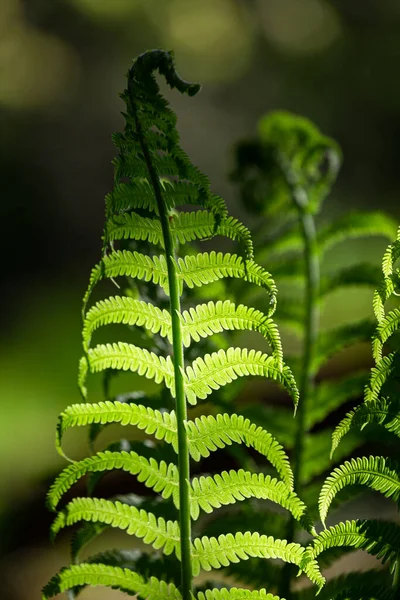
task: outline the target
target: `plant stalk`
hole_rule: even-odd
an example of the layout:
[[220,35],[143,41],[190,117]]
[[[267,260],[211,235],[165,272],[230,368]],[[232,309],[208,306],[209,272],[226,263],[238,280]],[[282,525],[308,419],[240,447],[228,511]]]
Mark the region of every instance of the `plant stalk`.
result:
[[396,590],[400,587],[400,555],[398,555],[395,561],[393,574],[392,587],[395,591]]
[[[305,439],[308,432],[307,421],[307,415],[310,396],[314,387],[315,372],[312,365],[318,336],[319,324],[319,307],[318,300],[320,281],[320,269],[314,218],[313,214],[307,212],[308,200],[304,189],[292,184],[291,188],[293,201],[298,211],[299,219],[304,246],[304,257],[306,281],[305,294],[305,331],[303,343],[303,355],[302,368],[299,387],[300,399],[297,415],[297,422],[294,452],[294,491],[301,496],[304,458]],[[281,596],[289,598],[292,569],[291,565],[286,564],[283,569],[281,585],[279,592]],[[286,537],[289,543],[294,541],[295,535],[295,521],[292,516],[289,521]]]
[[178,452],[179,492],[180,509],[179,513],[181,564],[181,590],[182,600],[192,600],[192,577],[191,539],[190,492],[190,466],[187,433],[185,426],[187,418],[187,409],[183,375],[184,363],[184,357],[180,316],[180,300],[179,287],[174,258],[174,244],[169,225],[169,218],[163,197],[160,183],[144,138],[140,122],[133,107],[136,127],[144,157],[147,165],[158,208],[163,236],[169,282],[170,300],[170,310],[172,326],[174,372],[175,380],[175,401],[177,421]]

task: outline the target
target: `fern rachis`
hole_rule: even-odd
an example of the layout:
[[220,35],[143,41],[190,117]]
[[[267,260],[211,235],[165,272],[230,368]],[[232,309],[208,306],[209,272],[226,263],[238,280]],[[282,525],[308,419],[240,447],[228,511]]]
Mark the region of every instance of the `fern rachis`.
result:
[[[271,275],[254,261],[250,235],[245,226],[228,215],[223,200],[210,192],[208,180],[194,167],[179,146],[174,115],[160,93],[152,71],[158,70],[172,87],[194,96],[200,86],[186,83],[177,76],[170,53],[155,50],[137,58],[129,72],[127,89],[122,96],[127,106],[125,133],[112,137],[120,152],[114,161],[116,187],[108,196],[103,260],[93,269],[84,302],[83,346],[85,354],[80,363],[79,386],[86,399],[88,373],[105,372],[105,401],[72,405],[61,414],[57,434],[57,448],[62,455],[62,438],[67,428],[88,425],[92,442],[101,428],[111,423],[137,427],[162,442],[170,445],[177,457],[177,464],[143,454],[120,443],[68,466],[53,484],[48,497],[49,508],[56,509],[64,494],[87,473],[91,491],[95,490],[99,475],[117,468],[131,474],[163,498],[166,513],[177,512],[177,519],[155,514],[151,504],[133,502],[129,499],[75,498],[59,511],[52,528],[53,535],[75,523],[85,522],[73,540],[73,553],[77,561],[80,550],[107,526],[121,529],[179,560],[181,577],[178,587],[153,577],[149,581],[114,563],[111,555],[103,554],[99,559],[110,563],[83,562],[61,572],[44,590],[43,599],[74,586],[107,585],[154,600],[166,597],[192,599],[193,575],[202,569],[219,568],[251,557],[280,558],[296,565],[320,588],[324,581],[316,561],[304,557],[305,548],[299,544],[250,531],[192,538],[191,521],[201,515],[250,497],[272,500],[290,513],[308,532],[315,533],[305,505],[292,488],[293,475],[284,449],[268,431],[235,414],[205,415],[189,420],[187,401],[191,406],[240,377],[255,375],[280,381],[298,405],[298,392],[291,370],[284,363],[279,334],[272,317],[275,307],[276,287]],[[276,469],[277,478],[240,469],[209,476],[190,477],[190,459],[198,460],[234,443],[252,447]],[[183,309],[186,291],[230,277],[258,286],[267,296],[262,310],[229,301],[208,302]],[[174,411],[162,410],[136,402],[134,397],[122,402],[109,396],[109,373],[128,370],[152,380],[174,399]],[[209,351],[202,356],[194,354],[196,342],[209,340],[220,332],[256,330],[270,346],[272,353],[232,346]],[[101,327],[121,323],[144,330],[149,338],[148,348],[122,341],[92,346],[92,338]],[[187,242],[212,238],[216,234],[238,241],[240,253],[207,252],[181,255]],[[101,280],[126,278],[133,292],[98,301],[88,308],[93,290]],[[201,206],[202,210],[189,213],[175,211],[184,202]],[[156,335],[172,345],[162,356]],[[206,598],[218,597],[217,591],[209,590]],[[227,590],[226,598],[240,597]],[[263,589],[259,597],[270,597]]]

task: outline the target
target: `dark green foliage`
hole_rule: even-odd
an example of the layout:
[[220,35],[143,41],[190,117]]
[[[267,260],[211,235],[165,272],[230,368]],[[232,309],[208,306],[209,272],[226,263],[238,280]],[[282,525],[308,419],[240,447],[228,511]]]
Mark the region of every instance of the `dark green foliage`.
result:
[[[395,598],[399,567],[400,533],[394,524],[362,520],[341,523],[317,533],[314,524],[317,508],[324,526],[328,511],[347,495],[365,486],[399,502],[399,463],[383,456],[345,459],[364,442],[359,430],[370,424],[383,427],[394,437],[400,430],[397,398],[398,351],[395,345],[385,352],[400,324],[400,311],[396,308],[386,313],[385,302],[397,293],[399,274],[394,264],[400,254],[400,232],[385,254],[383,264],[384,280],[376,266],[364,263],[339,269],[327,276],[318,274],[326,252],[352,237],[379,235],[392,239],[397,235],[393,221],[382,213],[350,214],[316,231],[314,219],[337,176],[341,160],[340,148],[306,119],[281,111],[261,119],[258,139],[238,145],[235,175],[246,203],[259,215],[260,225],[254,243],[248,229],[229,213],[222,199],[211,192],[209,181],[191,162],[179,144],[176,117],[161,94],[153,72],[158,71],[170,87],[193,97],[200,86],[183,81],[176,73],[171,54],[157,49],[137,57],[128,73],[127,88],[121,96],[126,105],[124,132],[112,136],[117,149],[114,189],[107,195],[102,259],[93,269],[83,303],[83,354],[79,370],[79,385],[84,401],[67,407],[60,416],[55,445],[62,456],[63,436],[69,428],[88,427],[92,455],[69,464],[56,479],[48,494],[48,508],[58,511],[50,531],[53,537],[66,527],[79,524],[71,543],[72,565],[60,571],[43,590],[43,600],[66,590],[73,599],[89,585],[115,588],[143,600],[285,600],[320,597],[328,599]],[[320,332],[317,319],[331,293],[350,286],[377,287],[373,303],[378,327],[371,318]],[[355,574],[326,583],[321,568],[354,549],[362,549],[390,564],[395,575],[392,591],[386,574],[370,585]],[[348,374],[338,381],[318,380],[318,373],[335,353],[372,336],[375,365],[370,375],[365,371]],[[243,408],[235,403],[249,374],[278,382],[298,412],[296,421],[289,405],[263,406],[248,401]],[[144,542],[127,550],[109,550],[81,559],[82,554],[108,527],[120,530]],[[144,486],[140,495],[96,497],[104,474],[118,470]],[[331,472],[321,489],[320,479],[331,469],[330,452],[332,431],[325,423],[343,404],[365,396],[364,404],[350,412],[333,432],[334,459],[346,461]],[[276,320],[303,337],[303,352],[286,364]],[[226,452],[235,466],[213,474],[204,471],[202,461],[215,452]],[[214,251],[198,252],[191,242],[209,241],[220,235],[235,244],[235,252]],[[129,429],[129,435],[95,452],[102,431],[112,423]],[[103,400],[89,404],[90,374],[103,373]],[[192,583],[192,576],[218,569],[239,587],[224,587],[212,578]],[[130,332],[129,342],[116,339],[92,345],[101,330],[106,334],[116,325]],[[133,374],[133,391],[114,395],[114,380],[122,370]],[[242,331],[260,334],[269,352],[243,347]],[[88,495],[63,503],[64,494],[86,476]],[[299,592],[292,591],[292,578],[298,572],[314,585]],[[119,293],[98,300],[99,291],[109,283],[119,286]],[[276,302],[277,288],[273,276],[282,287],[282,302]],[[266,230],[263,217],[267,215],[272,231]]]

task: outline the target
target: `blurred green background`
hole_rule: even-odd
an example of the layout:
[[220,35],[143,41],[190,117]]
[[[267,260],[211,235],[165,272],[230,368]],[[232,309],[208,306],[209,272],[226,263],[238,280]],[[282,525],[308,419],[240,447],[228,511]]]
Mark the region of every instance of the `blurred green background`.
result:
[[[99,259],[104,208],[103,197],[111,189],[113,148],[109,135],[123,127],[118,94],[124,88],[124,77],[134,55],[156,46],[175,50],[177,65],[182,77],[204,84],[203,92],[193,99],[170,95],[177,117],[183,145],[196,165],[209,175],[215,192],[225,196],[232,210],[251,226],[252,220],[238,204],[237,195],[228,178],[232,165],[232,144],[241,137],[254,135],[256,122],[264,112],[281,107],[305,115],[342,145],[345,161],[336,188],[326,204],[323,219],[355,207],[384,209],[400,220],[399,144],[400,128],[400,4],[399,0],[78,0],[0,0],[0,137],[2,269],[0,367],[0,480],[1,576],[4,600],[26,600],[39,596],[40,587],[66,560],[66,550],[61,542],[54,551],[46,537],[50,519],[43,505],[46,487],[62,464],[53,447],[57,414],[68,404],[80,400],[75,381],[80,352],[80,307],[90,268]],[[353,295],[347,308],[337,299],[324,319],[341,319],[348,309],[350,316],[370,309],[370,295]],[[374,255],[378,263],[385,244],[379,240],[348,248],[352,255]],[[96,592],[96,599],[120,596],[116,592]],[[330,259],[346,261],[346,250]]]

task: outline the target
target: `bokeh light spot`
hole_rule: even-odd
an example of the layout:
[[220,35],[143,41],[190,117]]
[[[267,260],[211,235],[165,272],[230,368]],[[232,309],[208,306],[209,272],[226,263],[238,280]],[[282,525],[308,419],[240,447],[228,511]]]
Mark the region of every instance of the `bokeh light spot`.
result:
[[94,19],[101,20],[107,20],[111,19],[115,20],[119,20],[131,15],[141,8],[139,0],[69,0],[79,11]]
[[217,81],[227,81],[240,75],[246,68],[251,58],[252,42],[250,23],[245,17],[246,13],[233,3],[228,0],[173,0],[163,7],[166,12],[166,19],[162,26],[161,32],[164,37],[164,45],[175,50],[180,68],[192,73],[192,78],[196,78],[204,82]]
[[286,53],[306,55],[323,51],[335,41],[340,33],[340,22],[334,9],[323,0],[276,0],[258,0],[259,11],[262,18],[262,25],[268,40],[280,50]]
[[0,103],[18,109],[36,109],[42,107],[47,107],[57,101],[64,102],[71,94],[77,81],[79,70],[79,61],[76,55],[70,47],[58,38],[37,31],[31,28],[20,26],[10,29],[0,40]]

